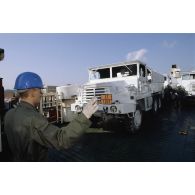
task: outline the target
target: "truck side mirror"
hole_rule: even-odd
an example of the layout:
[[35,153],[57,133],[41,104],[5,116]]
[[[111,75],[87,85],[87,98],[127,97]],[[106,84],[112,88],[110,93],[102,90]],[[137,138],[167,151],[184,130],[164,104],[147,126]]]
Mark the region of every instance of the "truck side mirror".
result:
[[151,75],[148,75],[147,78],[148,82],[151,82],[152,78]]

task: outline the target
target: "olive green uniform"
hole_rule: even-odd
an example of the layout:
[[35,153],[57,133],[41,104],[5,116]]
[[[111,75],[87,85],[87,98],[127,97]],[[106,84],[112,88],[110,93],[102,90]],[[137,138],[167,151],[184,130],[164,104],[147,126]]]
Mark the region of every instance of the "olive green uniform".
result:
[[87,119],[82,113],[77,117],[66,127],[60,128],[49,123],[46,118],[39,113],[32,105],[26,102],[21,101],[17,108],[12,109],[8,111],[5,117],[5,132],[7,136],[8,142],[9,145],[14,157],[13,161],[47,161],[47,152],[48,148],[52,148],[59,149],[69,148],[73,143],[75,143],[82,134],[85,133],[91,124],[90,120]]

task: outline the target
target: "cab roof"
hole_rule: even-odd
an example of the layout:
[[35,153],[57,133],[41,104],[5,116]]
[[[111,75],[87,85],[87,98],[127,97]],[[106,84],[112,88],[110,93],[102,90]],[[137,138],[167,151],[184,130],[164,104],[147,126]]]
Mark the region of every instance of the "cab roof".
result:
[[132,61],[122,62],[110,64],[102,65],[93,67],[93,66],[88,69],[89,70],[94,70],[106,68],[115,67],[126,65],[137,64],[142,64],[146,65],[146,64],[138,60],[134,61]]
[[195,74],[195,70],[191,71],[183,71],[181,72],[182,76],[184,74]]

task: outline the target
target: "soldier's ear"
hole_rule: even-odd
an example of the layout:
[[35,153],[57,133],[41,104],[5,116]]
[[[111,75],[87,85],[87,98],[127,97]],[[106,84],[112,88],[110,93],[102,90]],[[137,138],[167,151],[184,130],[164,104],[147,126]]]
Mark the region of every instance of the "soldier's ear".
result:
[[30,97],[34,98],[36,95],[36,90],[32,89],[31,89],[29,93],[29,97]]

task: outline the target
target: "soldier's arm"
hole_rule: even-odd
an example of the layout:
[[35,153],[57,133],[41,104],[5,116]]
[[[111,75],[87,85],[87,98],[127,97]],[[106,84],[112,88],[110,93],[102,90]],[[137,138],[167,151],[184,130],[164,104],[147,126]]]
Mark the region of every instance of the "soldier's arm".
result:
[[37,115],[33,117],[32,124],[32,132],[34,140],[35,140],[39,143],[47,147],[51,148],[53,147],[57,149],[66,148],[70,147],[73,144],[86,132],[91,124],[90,120],[89,119],[93,113],[97,110],[97,101],[98,100],[94,99],[88,103],[81,114],[77,117],[70,123],[66,127],[60,128],[49,123],[41,114],[37,114]]
[[90,120],[87,119],[84,114],[81,113],[78,117],[77,117],[65,127],[60,128],[56,126],[49,123],[45,118],[41,116],[37,116],[33,118],[33,126],[32,130],[33,138],[36,141],[40,144],[49,148],[54,148],[58,149],[67,148],[69,147],[77,141],[85,132],[85,130],[87,130],[91,124]]

